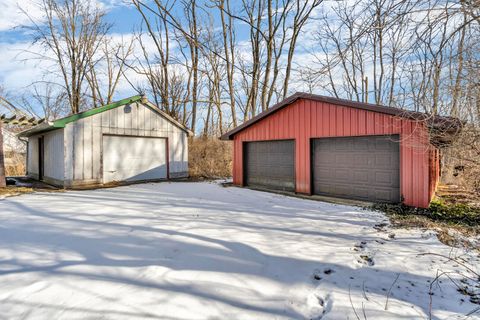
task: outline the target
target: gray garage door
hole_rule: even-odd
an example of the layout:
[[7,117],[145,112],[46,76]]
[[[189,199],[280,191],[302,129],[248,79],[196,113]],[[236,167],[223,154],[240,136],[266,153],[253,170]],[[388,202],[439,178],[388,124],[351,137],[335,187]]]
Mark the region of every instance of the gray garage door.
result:
[[380,202],[400,202],[399,155],[399,147],[398,136],[375,136],[331,138],[315,139],[313,143],[312,163],[313,169],[313,186],[315,194],[357,199]]
[[290,191],[295,191],[294,159],[295,151],[294,140],[283,140],[281,141],[248,142],[244,144],[244,180],[248,186],[264,187],[274,189]]

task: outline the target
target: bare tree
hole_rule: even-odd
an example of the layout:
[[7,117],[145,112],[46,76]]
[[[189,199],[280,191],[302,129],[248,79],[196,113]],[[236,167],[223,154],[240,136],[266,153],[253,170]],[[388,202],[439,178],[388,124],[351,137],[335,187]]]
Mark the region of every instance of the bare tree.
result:
[[112,37],[106,36],[102,41],[101,46],[96,56],[93,56],[89,61],[89,69],[85,76],[88,84],[90,88],[91,96],[94,106],[104,105],[111,103],[118,85],[124,73],[126,66],[126,62],[133,53],[134,38],[124,41],[123,36],[117,44]]
[[237,114],[235,96],[234,76],[235,72],[235,37],[234,24],[231,11],[230,0],[216,0],[216,5],[219,10],[221,19],[223,44],[223,53],[226,65],[226,72],[228,87],[228,91],[232,121],[233,126],[237,127]]
[[[183,41],[188,45],[190,61],[185,67],[189,70],[188,84],[189,100],[191,104],[191,120],[190,127],[194,133],[197,117],[197,111],[199,84],[199,72],[198,68],[199,62],[199,32],[197,12],[197,5],[195,0],[173,1],[164,1],[156,0],[153,5],[143,1],[135,0],[131,0],[140,14],[148,32],[148,35],[154,42],[159,55],[162,68],[163,88],[163,92],[162,101],[157,101],[164,105],[169,109],[169,96],[164,94],[168,92],[168,84],[170,56],[170,36],[177,33],[177,41]],[[174,10],[172,8],[176,5],[181,7],[187,22],[187,27],[185,28],[181,21],[173,14]],[[149,16],[154,14],[154,20]],[[170,34],[170,28],[174,31]],[[143,56],[148,59],[148,55]]]
[[[36,55],[38,59],[52,62],[53,66],[57,68],[62,79],[62,87],[66,93],[71,113],[78,113],[85,102],[87,76],[91,73],[95,63],[95,57],[101,46],[110,27],[103,19],[105,13],[96,6],[93,0],[41,0],[38,4],[38,9],[44,14],[45,22],[38,23],[24,10],[25,15],[30,18],[31,26],[25,27],[29,29],[33,36],[33,43],[38,43],[44,48],[44,52],[29,52]],[[91,93],[96,93],[97,88]]]
[[283,98],[287,97],[288,91],[288,86],[290,79],[293,58],[297,44],[298,37],[303,28],[307,22],[313,10],[321,4],[324,0],[316,0],[308,1],[296,0],[295,5],[295,13],[291,30],[292,35],[289,41],[289,47],[287,57],[286,73],[285,73],[283,89]]
[[3,139],[3,124],[1,120],[0,123],[0,188],[5,188],[6,186],[5,167],[4,150]]

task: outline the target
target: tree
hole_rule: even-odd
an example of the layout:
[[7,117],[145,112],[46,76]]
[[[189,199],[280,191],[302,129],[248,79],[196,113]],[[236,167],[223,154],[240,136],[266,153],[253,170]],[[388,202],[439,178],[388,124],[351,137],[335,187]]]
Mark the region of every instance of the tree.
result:
[[89,64],[88,71],[85,76],[90,90],[92,102],[95,107],[112,103],[116,89],[124,73],[126,66],[126,62],[133,53],[133,47],[134,41],[133,37],[126,41],[122,37],[119,42],[115,42],[110,36],[105,36],[101,42],[98,54],[89,60]]
[[[57,69],[62,80],[61,86],[66,93],[71,114],[80,112],[88,97],[87,88],[87,81],[98,62],[97,55],[105,42],[106,36],[111,26],[102,20],[105,14],[92,0],[42,0],[38,4],[38,9],[43,13],[45,20],[38,24],[25,10],[24,12],[30,20],[32,26],[24,27],[30,30],[33,36],[33,43],[41,45],[45,51],[32,53],[39,59],[52,62],[53,66]],[[91,76],[90,81],[91,96],[95,105],[97,99],[98,87],[91,87],[96,82]]]
[[30,89],[21,99],[21,104],[24,111],[32,116],[40,119],[44,118],[47,120],[53,120],[67,115],[70,111],[66,94],[64,91],[59,89],[57,85],[50,83],[38,83],[32,85]]
[[6,186],[5,168],[4,155],[3,136],[3,124],[1,120],[0,123],[0,188],[5,188]]
[[[0,188],[6,188],[5,165],[4,149],[3,132],[3,119],[0,119]],[[0,85],[0,117],[3,113],[3,110],[14,111],[18,109],[6,96],[2,87]]]

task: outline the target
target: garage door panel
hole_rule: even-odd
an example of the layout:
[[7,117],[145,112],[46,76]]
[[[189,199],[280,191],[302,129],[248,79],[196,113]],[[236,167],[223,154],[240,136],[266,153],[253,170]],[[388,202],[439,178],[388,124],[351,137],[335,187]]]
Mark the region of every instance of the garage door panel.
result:
[[353,150],[363,151],[368,149],[368,142],[367,140],[362,138],[357,138],[359,139],[355,142],[357,143],[352,143],[353,146]]
[[158,179],[163,179],[167,178],[167,165],[166,138],[139,137],[106,135],[103,138],[103,179],[104,183],[116,181],[134,181]]
[[244,148],[244,163],[245,181],[246,185],[252,186],[263,187],[282,190],[295,191],[294,176],[294,140],[283,140],[281,141],[272,141],[246,142]]
[[393,184],[394,183],[394,179],[392,176],[391,172],[375,172],[375,182],[374,180],[375,185],[382,185],[389,186]]
[[395,136],[367,136],[365,137],[346,137],[315,139],[313,145],[313,193],[318,194],[351,198],[373,201],[400,202],[399,153],[398,137],[395,141]]
[[360,170],[353,170],[353,179],[360,182],[364,183],[368,183],[369,181],[369,177],[368,172]]

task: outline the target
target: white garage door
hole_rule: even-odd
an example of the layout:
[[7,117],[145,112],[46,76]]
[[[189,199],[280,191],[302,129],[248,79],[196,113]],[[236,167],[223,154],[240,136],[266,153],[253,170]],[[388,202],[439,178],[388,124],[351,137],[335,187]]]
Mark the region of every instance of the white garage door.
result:
[[115,181],[132,181],[167,178],[167,163],[166,138],[135,137],[125,136],[103,135],[103,179],[104,183]]

